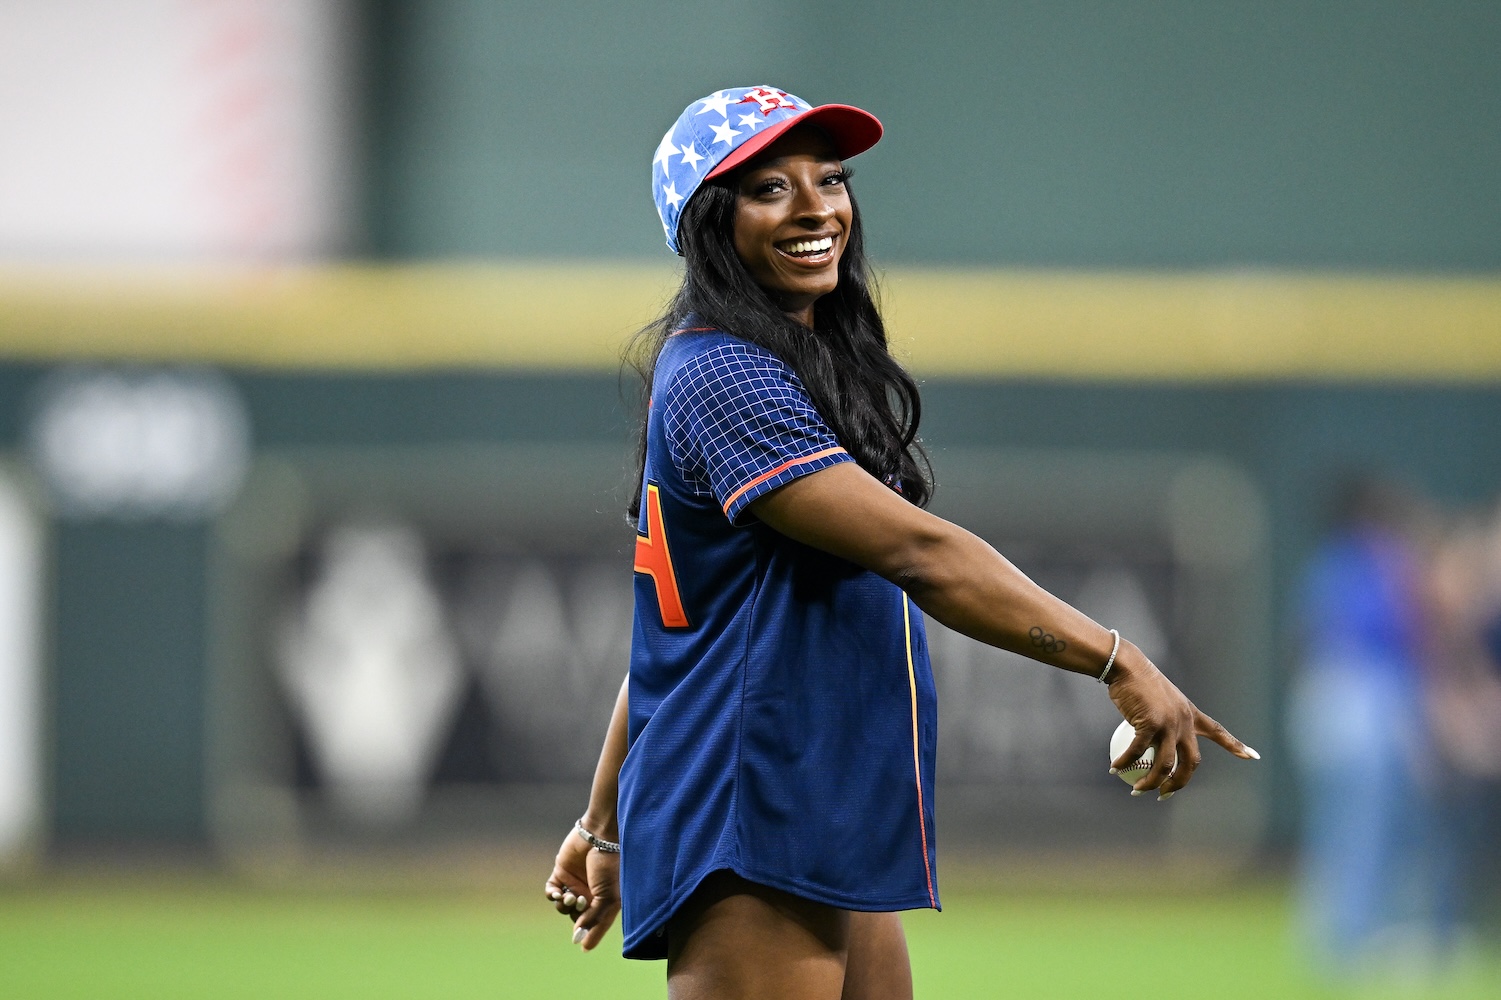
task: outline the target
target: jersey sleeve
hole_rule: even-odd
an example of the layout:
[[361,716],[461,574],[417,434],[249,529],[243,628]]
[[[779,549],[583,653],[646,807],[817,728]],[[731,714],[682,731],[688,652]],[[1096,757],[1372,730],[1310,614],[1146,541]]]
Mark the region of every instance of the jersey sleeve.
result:
[[673,459],[689,484],[714,497],[732,523],[739,525],[753,520],[745,509],[759,497],[799,477],[852,459],[812,404],[795,373],[776,357],[748,344],[729,344],[716,347],[685,362],[670,384],[663,411]]

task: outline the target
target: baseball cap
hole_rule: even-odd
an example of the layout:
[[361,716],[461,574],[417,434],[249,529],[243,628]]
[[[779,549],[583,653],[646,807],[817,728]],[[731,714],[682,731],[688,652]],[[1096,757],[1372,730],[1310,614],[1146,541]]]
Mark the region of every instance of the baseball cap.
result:
[[728,172],[748,161],[795,125],[816,122],[829,136],[840,159],[849,158],[872,147],[882,135],[882,124],[870,113],[848,105],[830,104],[816,107],[781,90],[763,85],[721,90],[688,106],[662,139],[652,161],[652,192],[670,250],[680,253],[676,228],[683,208],[705,180]]

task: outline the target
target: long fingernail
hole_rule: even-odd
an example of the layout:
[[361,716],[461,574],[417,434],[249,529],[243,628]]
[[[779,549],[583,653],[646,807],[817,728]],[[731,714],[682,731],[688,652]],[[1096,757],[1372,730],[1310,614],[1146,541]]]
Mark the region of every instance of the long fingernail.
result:
[[1112,766],[1109,770],[1109,774],[1113,776],[1118,775],[1119,769]]
[[570,907],[574,904],[576,897],[574,893],[570,891],[565,893],[561,899],[565,906]]
[[576,945],[581,944],[585,937],[587,932],[585,928],[577,926],[572,936],[572,943]]
[[1133,789],[1130,793],[1131,796],[1136,797],[1144,794],[1144,790]]
[[1258,751],[1246,744],[1245,748],[1252,759],[1260,760],[1261,756]]
[[582,912],[588,908],[588,900],[582,896],[578,896],[574,905],[577,911]]
[[1158,800],[1159,802],[1168,800],[1177,792],[1171,791],[1160,795]]

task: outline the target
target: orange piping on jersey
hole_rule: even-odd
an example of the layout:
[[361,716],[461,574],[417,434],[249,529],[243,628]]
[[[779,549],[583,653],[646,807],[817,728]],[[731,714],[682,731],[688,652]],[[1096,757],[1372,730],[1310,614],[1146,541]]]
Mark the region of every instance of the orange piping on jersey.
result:
[[907,665],[912,712],[912,734],[917,795],[923,856],[930,906],[936,908],[936,904],[926,830],[919,747],[918,704],[911,642],[910,601],[907,595],[902,593]]
[[835,446],[809,455],[787,461],[773,469],[756,477],[739,488],[727,499],[723,506],[727,515],[730,508],[744,493],[794,466],[808,462],[833,454],[846,452],[842,447]]
[[684,609],[670,554],[658,486],[648,483],[646,496],[647,520],[647,535],[637,534],[634,563],[634,570],[653,578],[664,628],[688,628],[690,624]]

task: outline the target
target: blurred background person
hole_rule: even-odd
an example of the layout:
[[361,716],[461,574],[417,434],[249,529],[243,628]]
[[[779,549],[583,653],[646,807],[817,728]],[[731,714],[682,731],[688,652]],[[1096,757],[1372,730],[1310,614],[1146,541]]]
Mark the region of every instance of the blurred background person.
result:
[[1418,926],[1420,909],[1410,859],[1421,851],[1425,810],[1414,806],[1423,801],[1430,753],[1422,695],[1422,568],[1416,500],[1389,481],[1365,474],[1353,476],[1340,488],[1333,527],[1308,564],[1301,592],[1301,665],[1293,687],[1289,731],[1301,770],[1303,799],[1300,891],[1304,932],[1318,959],[1334,971],[1352,972]]
[[1435,944],[1449,952],[1468,943],[1478,916],[1475,907],[1485,899],[1481,851],[1489,826],[1488,797],[1501,777],[1501,584],[1501,509],[1500,505],[1487,517],[1460,517],[1436,545],[1427,580],[1428,630],[1423,674],[1424,704],[1433,753],[1428,765],[1428,795],[1434,803],[1426,836],[1431,869]]

